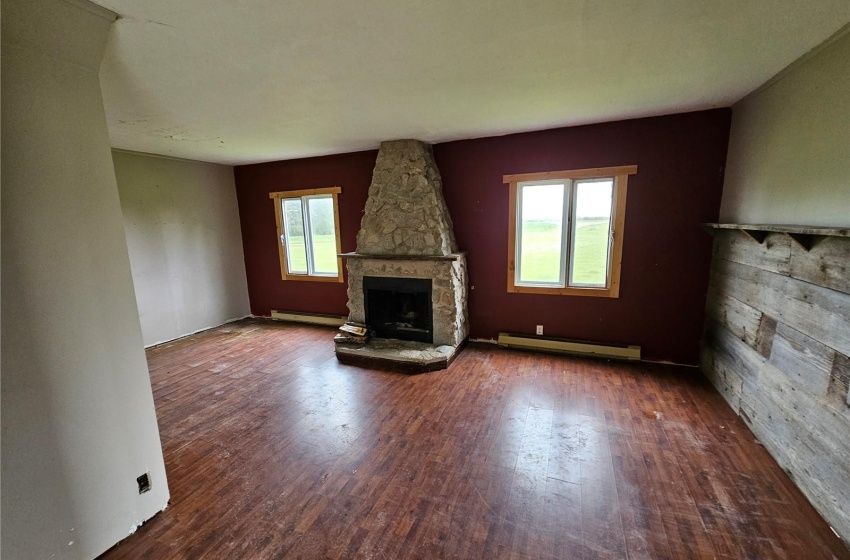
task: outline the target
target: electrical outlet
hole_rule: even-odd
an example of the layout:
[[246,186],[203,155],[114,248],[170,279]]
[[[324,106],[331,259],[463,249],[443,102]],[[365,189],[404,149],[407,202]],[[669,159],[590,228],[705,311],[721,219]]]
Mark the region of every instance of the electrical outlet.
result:
[[536,328],[536,335],[542,335],[543,333],[543,325],[537,325]]
[[136,478],[138,486],[139,494],[142,494],[149,491],[151,489],[150,474],[146,473]]

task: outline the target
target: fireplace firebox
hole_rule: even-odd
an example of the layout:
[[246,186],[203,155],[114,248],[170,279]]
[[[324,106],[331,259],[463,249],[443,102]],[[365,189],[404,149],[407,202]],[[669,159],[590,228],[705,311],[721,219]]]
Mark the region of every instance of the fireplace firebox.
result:
[[373,329],[378,337],[429,343],[433,342],[432,293],[432,279],[363,276],[363,286],[366,323]]

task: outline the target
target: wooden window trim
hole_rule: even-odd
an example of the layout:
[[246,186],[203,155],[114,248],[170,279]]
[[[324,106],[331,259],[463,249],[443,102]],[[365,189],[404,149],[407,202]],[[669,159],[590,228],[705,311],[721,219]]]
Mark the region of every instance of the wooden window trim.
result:
[[[619,298],[623,240],[628,183],[628,176],[637,173],[637,165],[547,172],[504,175],[503,182],[509,185],[509,208],[507,274],[507,292],[518,293],[614,298]],[[614,198],[612,212],[613,228],[610,261],[609,281],[607,287],[541,287],[516,285],[516,239],[518,183],[536,181],[589,179],[614,177]]]
[[341,193],[341,187],[336,186],[324,188],[284,191],[269,193],[269,197],[278,199],[285,198],[299,198],[304,196],[319,195],[325,195],[330,194],[337,195]]
[[592,168],[546,172],[504,175],[503,182],[507,184],[514,183],[536,181],[552,180],[575,179],[588,179],[601,178],[622,175],[632,175],[637,173],[637,165],[623,166]]
[[337,258],[338,275],[334,276],[318,276],[306,274],[293,274],[287,272],[285,244],[282,240],[283,230],[281,207],[281,199],[300,198],[305,196],[332,195],[334,215],[336,250],[338,256],[341,252],[341,241],[339,219],[339,207],[338,196],[341,192],[341,187],[336,186],[325,188],[274,192],[269,194],[269,198],[273,200],[275,212],[278,251],[279,255],[281,276],[282,280],[343,283],[344,279],[343,267],[341,257]]

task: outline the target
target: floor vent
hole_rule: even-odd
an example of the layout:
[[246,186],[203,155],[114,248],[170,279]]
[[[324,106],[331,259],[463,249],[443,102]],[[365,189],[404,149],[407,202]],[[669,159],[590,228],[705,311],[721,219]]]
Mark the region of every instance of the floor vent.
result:
[[610,345],[581,341],[575,341],[537,336],[503,333],[499,333],[498,344],[503,347],[587,356],[626,360],[640,360],[641,346],[629,345]]
[[272,310],[271,315],[272,319],[292,322],[333,326],[338,327],[346,323],[347,317],[341,316],[317,314],[300,312],[292,312]]

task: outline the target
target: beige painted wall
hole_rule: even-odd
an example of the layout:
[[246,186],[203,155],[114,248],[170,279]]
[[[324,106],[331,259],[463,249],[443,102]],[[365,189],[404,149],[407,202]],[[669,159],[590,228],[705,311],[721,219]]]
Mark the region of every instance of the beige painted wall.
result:
[[[2,330],[2,555],[10,559],[93,559],[167,505],[169,495],[150,382],[144,351],[98,76],[99,65],[114,14],[80,0],[2,0]],[[135,478],[149,471],[153,489],[140,496]]]
[[172,159],[114,150],[113,160],[122,209],[136,296],[145,346],[169,340],[250,314],[245,267],[233,172],[231,166]]
[[794,65],[777,81],[744,99],[733,107],[733,118],[720,219],[724,222],[815,225],[828,226],[850,226],[850,34],[845,29],[843,35],[802,63]]

